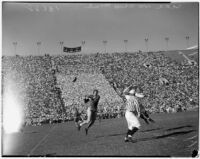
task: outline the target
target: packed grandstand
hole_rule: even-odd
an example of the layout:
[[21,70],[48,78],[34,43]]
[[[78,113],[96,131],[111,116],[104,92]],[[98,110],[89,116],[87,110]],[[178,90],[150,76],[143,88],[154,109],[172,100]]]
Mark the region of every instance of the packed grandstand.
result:
[[141,102],[150,113],[169,112],[186,111],[198,107],[198,79],[198,73],[199,69],[198,65],[189,65],[185,62],[180,63],[168,57],[163,52],[151,52],[147,53],[140,52],[136,53],[106,53],[67,55],[62,55],[52,56],[48,55],[40,56],[2,56],[2,84],[3,97],[6,93],[9,88],[15,92],[15,96],[19,99],[24,112],[25,125],[36,125],[44,123],[51,123],[68,121],[73,120],[73,108],[76,107],[81,111],[85,111],[83,99],[86,94],[91,94],[93,89],[98,89],[101,97],[98,109],[98,114],[103,118],[121,117],[124,113],[124,97],[122,92],[127,85],[138,85],[140,89],[146,96]]

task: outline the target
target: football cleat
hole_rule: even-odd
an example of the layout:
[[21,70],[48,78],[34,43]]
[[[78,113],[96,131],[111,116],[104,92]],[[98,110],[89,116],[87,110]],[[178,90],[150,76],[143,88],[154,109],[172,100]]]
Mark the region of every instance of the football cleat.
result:
[[132,142],[132,140],[133,142],[132,137],[128,136],[129,137],[126,136],[124,140],[126,142]]

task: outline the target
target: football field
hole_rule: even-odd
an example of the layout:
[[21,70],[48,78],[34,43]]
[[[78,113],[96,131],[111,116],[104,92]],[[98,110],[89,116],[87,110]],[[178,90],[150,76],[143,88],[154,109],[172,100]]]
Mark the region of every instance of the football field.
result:
[[84,128],[83,126],[79,132],[75,127],[74,122],[69,122],[57,124],[47,124],[40,126],[28,126],[21,132],[11,134],[3,135],[3,150],[2,155],[7,156],[150,156],[162,156],[185,157],[190,157],[193,150],[198,149],[199,116],[198,111],[192,111],[188,112],[184,112],[169,114],[162,113],[158,114],[152,114],[151,116],[157,123],[147,125],[140,119],[142,127],[135,135],[132,142],[125,143],[124,139],[127,129],[127,124],[124,118],[108,119],[104,119],[100,122],[97,120],[93,127],[91,127],[87,136],[85,134]]

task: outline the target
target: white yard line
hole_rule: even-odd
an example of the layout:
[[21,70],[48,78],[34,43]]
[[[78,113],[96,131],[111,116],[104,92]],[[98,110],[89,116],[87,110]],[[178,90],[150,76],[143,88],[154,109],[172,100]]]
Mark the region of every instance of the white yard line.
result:
[[197,135],[194,136],[189,138],[188,138],[183,141],[185,141],[193,139],[197,137]]
[[28,156],[32,156],[31,155],[41,144],[49,135],[55,128],[57,126],[54,126],[41,140],[34,146],[28,154]]
[[190,54],[188,55],[191,56],[197,54],[199,52],[195,52]]
[[167,138],[175,140],[177,138],[173,137],[169,137]]
[[194,142],[190,145],[187,147],[191,147],[195,145],[196,143],[197,145],[197,141]]

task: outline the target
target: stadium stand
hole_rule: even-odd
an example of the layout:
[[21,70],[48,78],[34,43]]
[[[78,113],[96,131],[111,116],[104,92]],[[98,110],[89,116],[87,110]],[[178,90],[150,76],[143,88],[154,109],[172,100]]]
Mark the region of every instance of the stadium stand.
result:
[[[12,82],[13,92],[15,89],[18,98],[22,101],[25,114],[25,120],[27,125],[36,125],[44,123],[52,123],[73,120],[72,107],[77,107],[84,110],[82,99],[85,94],[90,94],[94,87],[100,90],[101,99],[99,107],[99,112],[104,118],[117,117],[123,116],[123,97],[122,92],[125,87],[129,85],[139,85],[141,90],[146,95],[145,99],[141,101],[147,110],[152,113],[165,112],[174,112],[188,110],[198,107],[198,65],[189,65],[186,63],[179,63],[166,56],[162,53],[153,52],[147,53],[139,52],[141,53],[117,53],[73,55],[65,55],[52,56],[48,55],[42,56],[15,56],[11,57],[7,56],[2,57],[2,68],[3,96]],[[159,79],[166,79],[169,84],[162,84]],[[146,67],[148,65],[152,67]]]

